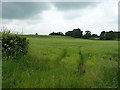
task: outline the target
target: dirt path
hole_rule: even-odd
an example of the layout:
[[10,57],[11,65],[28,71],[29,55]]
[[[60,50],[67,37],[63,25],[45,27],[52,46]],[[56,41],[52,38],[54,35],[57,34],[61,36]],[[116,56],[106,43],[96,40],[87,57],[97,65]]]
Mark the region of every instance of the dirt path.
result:
[[80,62],[78,66],[78,72],[81,74],[79,75],[83,75],[85,73],[84,64],[84,60],[83,55],[81,49],[81,48],[80,46],[79,50],[80,48],[79,53]]

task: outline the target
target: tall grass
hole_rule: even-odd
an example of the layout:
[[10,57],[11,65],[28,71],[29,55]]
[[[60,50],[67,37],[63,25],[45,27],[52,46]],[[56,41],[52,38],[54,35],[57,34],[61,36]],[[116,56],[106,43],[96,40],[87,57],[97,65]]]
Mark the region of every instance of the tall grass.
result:
[[[55,36],[43,37],[28,36],[30,43],[29,49],[29,53],[27,55],[17,59],[18,60],[7,60],[9,61],[4,60],[3,63],[3,88],[32,88],[114,88],[118,86],[117,79],[118,65],[117,60],[118,62],[118,45],[117,41],[104,41],[76,39],[67,37],[59,37]],[[82,58],[84,64],[79,68],[80,63]],[[80,73],[79,70],[84,70],[83,74]]]

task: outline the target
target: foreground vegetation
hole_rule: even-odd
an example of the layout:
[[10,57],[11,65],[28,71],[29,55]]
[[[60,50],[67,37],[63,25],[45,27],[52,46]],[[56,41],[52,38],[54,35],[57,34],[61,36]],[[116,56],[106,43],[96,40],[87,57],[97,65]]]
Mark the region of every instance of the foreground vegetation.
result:
[[3,60],[3,73],[2,71],[3,77],[3,88],[116,88],[118,85],[117,81],[118,63],[118,42],[116,41],[108,41],[90,40],[76,39],[71,37],[57,36],[26,36],[29,40],[29,50],[27,55],[20,58],[17,58],[13,60]]
[[24,37],[20,37],[20,35],[18,36],[19,35],[9,34],[3,34],[2,37],[2,57],[4,61],[4,59],[15,58],[16,57],[25,55],[28,51],[27,52],[28,48],[28,44],[29,44],[28,40]]

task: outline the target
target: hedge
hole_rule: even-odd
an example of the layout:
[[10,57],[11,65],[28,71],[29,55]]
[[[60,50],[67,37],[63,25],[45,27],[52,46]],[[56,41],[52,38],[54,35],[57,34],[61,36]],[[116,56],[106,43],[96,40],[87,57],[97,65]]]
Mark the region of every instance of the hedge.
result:
[[8,35],[6,34],[2,36],[2,58],[5,59],[3,58],[7,59],[11,57],[16,57],[25,55],[28,51],[28,46],[29,42],[28,41],[25,37],[21,37],[16,35],[9,35],[11,34]]

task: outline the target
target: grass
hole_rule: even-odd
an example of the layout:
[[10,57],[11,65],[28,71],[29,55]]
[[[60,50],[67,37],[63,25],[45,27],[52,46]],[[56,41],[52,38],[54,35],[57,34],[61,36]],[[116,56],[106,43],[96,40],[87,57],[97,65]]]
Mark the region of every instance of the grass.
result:
[[109,41],[91,40],[77,39],[69,37],[59,36],[30,36],[29,34],[28,38],[30,43],[29,48],[29,53],[25,56],[18,58],[15,59],[17,60],[5,60],[1,63],[3,63],[2,67],[3,69],[2,74],[3,72],[3,79],[2,83],[3,88],[114,88],[118,87],[117,79],[118,65],[118,42],[116,41]]

